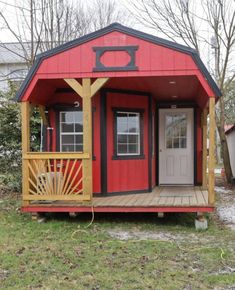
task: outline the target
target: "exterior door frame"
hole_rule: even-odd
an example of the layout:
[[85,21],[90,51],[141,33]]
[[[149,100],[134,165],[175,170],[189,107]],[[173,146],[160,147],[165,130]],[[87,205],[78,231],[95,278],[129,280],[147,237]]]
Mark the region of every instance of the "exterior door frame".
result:
[[157,103],[156,110],[156,121],[155,128],[156,126],[155,138],[157,138],[156,143],[156,171],[156,185],[159,186],[159,172],[160,168],[159,159],[159,128],[160,124],[159,115],[159,110],[162,109],[166,109],[189,108],[193,109],[193,128],[194,144],[193,148],[194,156],[194,166],[193,164],[194,170],[193,174],[194,178],[194,182],[193,183],[196,187],[197,183],[197,133],[197,114],[196,110],[197,106],[194,102],[181,102],[171,103],[165,102],[163,103]]

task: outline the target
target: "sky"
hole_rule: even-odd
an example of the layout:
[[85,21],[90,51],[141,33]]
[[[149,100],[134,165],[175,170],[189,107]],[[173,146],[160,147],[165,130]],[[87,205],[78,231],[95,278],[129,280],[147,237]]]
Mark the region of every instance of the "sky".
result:
[[[22,3],[23,3],[23,7],[25,7],[25,12],[27,16],[27,11],[26,6],[27,0],[0,0],[0,12],[2,12],[7,19],[10,19],[10,24],[17,32],[17,20],[20,15],[22,15],[23,14],[17,9],[14,7],[22,7]],[[3,29],[3,26],[0,20],[0,42],[14,42],[17,40],[16,39],[7,29]],[[130,7],[128,3],[132,0],[118,0],[118,3],[125,11],[126,7]],[[92,5],[93,0],[85,0],[87,1],[82,0],[86,3],[90,3]],[[80,1],[72,0],[68,0],[68,2],[72,2],[75,3]],[[138,25],[136,25],[136,28],[138,28]]]

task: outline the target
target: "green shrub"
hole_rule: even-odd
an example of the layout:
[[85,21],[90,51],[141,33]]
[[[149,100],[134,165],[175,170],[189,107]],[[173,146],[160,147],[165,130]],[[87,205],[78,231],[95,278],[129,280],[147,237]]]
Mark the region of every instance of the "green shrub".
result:
[[[18,88],[14,86],[10,86],[10,90],[7,92],[0,92],[0,177],[0,184],[3,184],[15,191],[21,191],[21,170],[22,162],[21,158],[22,154],[21,149],[21,119],[20,108],[19,104],[14,101],[15,94]],[[40,119],[38,111],[34,110],[32,113],[30,126],[31,132],[31,150],[38,151],[40,146]]]

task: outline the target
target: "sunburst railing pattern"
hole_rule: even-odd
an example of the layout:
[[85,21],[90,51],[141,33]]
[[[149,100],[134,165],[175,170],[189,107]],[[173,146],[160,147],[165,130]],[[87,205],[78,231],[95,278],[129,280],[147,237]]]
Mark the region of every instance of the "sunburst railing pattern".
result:
[[23,196],[23,200],[33,201],[34,200],[50,201],[59,200],[69,200],[74,201],[78,200],[83,201],[91,199],[91,196],[85,195],[83,193],[84,180],[83,171],[83,160],[89,158],[88,154],[78,153],[68,153],[44,152],[42,153],[28,153],[23,156],[24,162],[26,162],[26,173],[27,179],[23,182],[27,182],[28,194]]

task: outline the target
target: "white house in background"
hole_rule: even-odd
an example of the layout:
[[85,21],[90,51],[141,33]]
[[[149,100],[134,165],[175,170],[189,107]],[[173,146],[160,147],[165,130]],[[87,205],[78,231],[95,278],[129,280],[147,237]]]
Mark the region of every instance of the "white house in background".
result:
[[27,74],[28,70],[28,68],[26,62],[25,55],[31,50],[27,49],[27,45],[23,46],[26,47],[27,51],[24,51],[19,43],[0,43],[0,91],[5,91],[8,89],[9,85],[9,80],[10,80],[14,82],[22,82]]
[[225,131],[225,132],[227,139],[228,147],[229,149],[230,161],[232,169],[233,177],[235,177],[235,124],[233,125],[226,126]]

